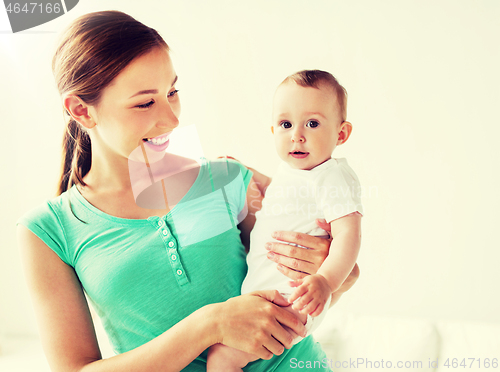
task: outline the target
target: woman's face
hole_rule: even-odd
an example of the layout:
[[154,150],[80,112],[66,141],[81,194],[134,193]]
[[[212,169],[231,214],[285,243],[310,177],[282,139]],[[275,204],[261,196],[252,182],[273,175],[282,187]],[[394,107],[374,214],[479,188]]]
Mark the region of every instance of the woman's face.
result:
[[179,125],[180,103],[175,85],[177,77],[168,53],[165,48],[158,47],[134,60],[105,88],[98,105],[89,108],[89,112],[96,125],[88,131],[91,138],[93,155],[128,157],[134,149],[144,143],[151,148],[164,148],[164,136]]

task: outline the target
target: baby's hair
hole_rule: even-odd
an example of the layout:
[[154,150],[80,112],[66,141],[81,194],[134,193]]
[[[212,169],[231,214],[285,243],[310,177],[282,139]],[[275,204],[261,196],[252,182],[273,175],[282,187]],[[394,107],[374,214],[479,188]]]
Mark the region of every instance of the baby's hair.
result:
[[281,84],[292,81],[303,87],[308,87],[319,88],[319,84],[321,83],[325,84],[333,89],[336,95],[340,110],[342,122],[346,120],[347,114],[347,91],[337,80],[333,75],[328,72],[320,70],[302,70],[287,77]]

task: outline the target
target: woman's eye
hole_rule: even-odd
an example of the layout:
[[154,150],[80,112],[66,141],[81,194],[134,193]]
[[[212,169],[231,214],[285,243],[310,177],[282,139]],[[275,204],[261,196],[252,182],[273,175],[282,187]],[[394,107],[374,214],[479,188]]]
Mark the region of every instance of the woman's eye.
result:
[[314,120],[311,120],[307,122],[306,126],[311,128],[315,128],[319,126],[319,123],[318,122]]
[[169,97],[173,97],[180,91],[176,89],[177,90],[174,90],[168,93],[168,97],[171,98]]
[[148,108],[154,104],[154,101],[152,100],[150,101],[149,102],[145,104],[138,105],[135,107],[142,108]]
[[292,124],[290,122],[286,121],[282,122],[281,121],[280,126],[285,129],[291,128]]

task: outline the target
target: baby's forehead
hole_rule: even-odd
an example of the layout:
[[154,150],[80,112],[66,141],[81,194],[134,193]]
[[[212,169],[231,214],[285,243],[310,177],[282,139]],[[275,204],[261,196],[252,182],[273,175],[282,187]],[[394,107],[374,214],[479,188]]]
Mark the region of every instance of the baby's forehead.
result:
[[284,102],[288,102],[289,99],[300,97],[311,96],[316,97],[319,92],[323,97],[320,101],[331,103],[333,109],[336,111],[341,109],[337,91],[327,82],[319,82],[314,86],[306,86],[299,84],[293,80],[285,80],[276,89],[273,100],[273,113],[276,106],[280,106]]
[[313,86],[300,84],[295,81],[291,79],[283,81],[276,89],[275,95],[284,88],[289,87],[294,87],[305,88],[306,90],[302,92],[307,92],[308,88],[320,90],[330,95],[332,99],[337,100],[337,92],[335,88],[329,82],[325,81],[319,81]]

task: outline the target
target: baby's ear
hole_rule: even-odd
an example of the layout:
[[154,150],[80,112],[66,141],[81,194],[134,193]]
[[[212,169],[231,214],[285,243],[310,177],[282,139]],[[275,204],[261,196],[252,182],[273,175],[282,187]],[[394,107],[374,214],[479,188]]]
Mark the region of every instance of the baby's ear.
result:
[[352,124],[349,122],[345,121],[341,124],[338,135],[337,146],[342,144],[346,142],[350,136],[352,131]]

